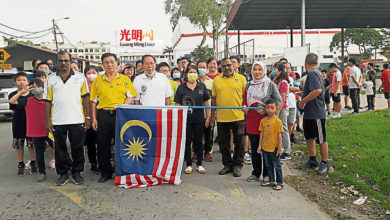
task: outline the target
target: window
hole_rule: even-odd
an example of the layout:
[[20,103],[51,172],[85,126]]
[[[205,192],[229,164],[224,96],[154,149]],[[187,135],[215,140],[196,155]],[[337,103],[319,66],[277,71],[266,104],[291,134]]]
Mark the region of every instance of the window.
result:
[[106,52],[106,49],[104,48],[103,47],[102,52]]
[[83,49],[79,49],[78,52],[84,52]]
[[69,49],[69,52],[72,53],[73,52],[72,49]]
[[95,52],[99,52],[99,49],[95,49]]
[[95,56],[95,59],[100,59],[100,56]]
[[87,55],[84,57],[87,59],[89,59],[89,56]]
[[84,56],[79,56],[82,58],[84,58]]

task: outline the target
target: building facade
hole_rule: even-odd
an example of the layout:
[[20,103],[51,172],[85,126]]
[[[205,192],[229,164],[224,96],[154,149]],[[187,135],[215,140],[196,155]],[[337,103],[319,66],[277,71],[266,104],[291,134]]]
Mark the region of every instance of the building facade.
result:
[[[77,56],[88,60],[92,60],[98,62],[100,62],[101,56],[105,53],[110,52],[110,43],[88,42],[79,42],[74,45],[70,44],[66,44],[66,43],[58,45],[59,50],[65,50],[69,52],[73,56]],[[54,51],[56,50],[56,47],[55,43],[43,43],[39,45],[44,48],[48,48]]]

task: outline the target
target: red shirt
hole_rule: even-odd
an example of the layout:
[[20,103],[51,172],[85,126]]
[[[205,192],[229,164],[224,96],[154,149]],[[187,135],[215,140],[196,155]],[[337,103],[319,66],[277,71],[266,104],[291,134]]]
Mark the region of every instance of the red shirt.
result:
[[289,76],[296,80],[296,75],[292,70],[289,74]]
[[283,104],[283,108],[286,109],[287,109],[287,102],[289,91],[289,86],[286,80],[284,80],[280,82],[279,83],[278,85],[279,93],[285,92],[286,93],[285,100]]
[[382,72],[381,79],[383,83],[384,87],[384,92],[386,93],[390,93],[390,70],[386,70]]
[[208,78],[209,77],[211,79],[213,79],[219,75],[221,74],[219,73],[214,74],[216,75],[209,75],[208,73],[206,74]]
[[[256,110],[250,109],[252,110],[249,110],[246,116],[246,133],[250,134],[259,135],[260,135],[260,131],[258,130],[260,123],[261,119],[262,119],[266,116],[260,115]],[[243,102],[243,106],[247,106],[247,91],[245,90]],[[258,107],[258,104],[260,103],[253,103],[250,107]]]
[[28,99],[25,107],[27,120],[27,132],[26,136],[31,137],[44,137],[48,136],[48,133],[46,128],[45,109],[45,103],[43,100],[39,100],[34,97],[33,97],[28,98]]

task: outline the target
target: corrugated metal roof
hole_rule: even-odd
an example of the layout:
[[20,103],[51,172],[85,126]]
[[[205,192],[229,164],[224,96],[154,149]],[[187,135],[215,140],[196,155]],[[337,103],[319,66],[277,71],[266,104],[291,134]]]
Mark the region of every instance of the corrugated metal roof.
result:
[[[380,28],[390,28],[390,0],[306,0],[306,29],[327,28],[363,28],[367,27]],[[229,30],[256,30],[301,28],[301,0],[236,0],[229,16],[230,26]]]

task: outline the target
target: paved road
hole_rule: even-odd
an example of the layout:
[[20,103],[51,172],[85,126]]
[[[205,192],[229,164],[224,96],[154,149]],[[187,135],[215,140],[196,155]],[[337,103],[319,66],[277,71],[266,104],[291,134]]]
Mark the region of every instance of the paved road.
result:
[[[242,178],[235,178],[230,175],[226,176],[218,176],[218,171],[222,168],[220,155],[218,151],[214,155],[215,162],[204,162],[208,173],[204,175],[196,173],[189,175],[183,174],[183,182],[180,186],[164,185],[138,189],[124,189],[114,186],[113,181],[102,184],[96,182],[99,176],[86,171],[82,174],[88,182],[80,187],[72,183],[59,187],[53,185],[56,179],[54,170],[48,170],[48,180],[44,183],[38,183],[35,176],[28,174],[23,177],[16,176],[16,158],[15,151],[10,147],[11,141],[11,124],[9,119],[0,118],[0,196],[0,219],[93,219],[97,218],[108,219],[287,219],[329,219],[326,215],[322,213],[312,204],[306,201],[293,189],[286,185],[283,191],[279,192],[274,191],[270,188],[261,188],[258,183],[245,183],[245,178],[249,175],[251,170],[250,166],[245,165]],[[88,163],[85,170],[89,170]],[[289,170],[285,170],[286,175]]]

